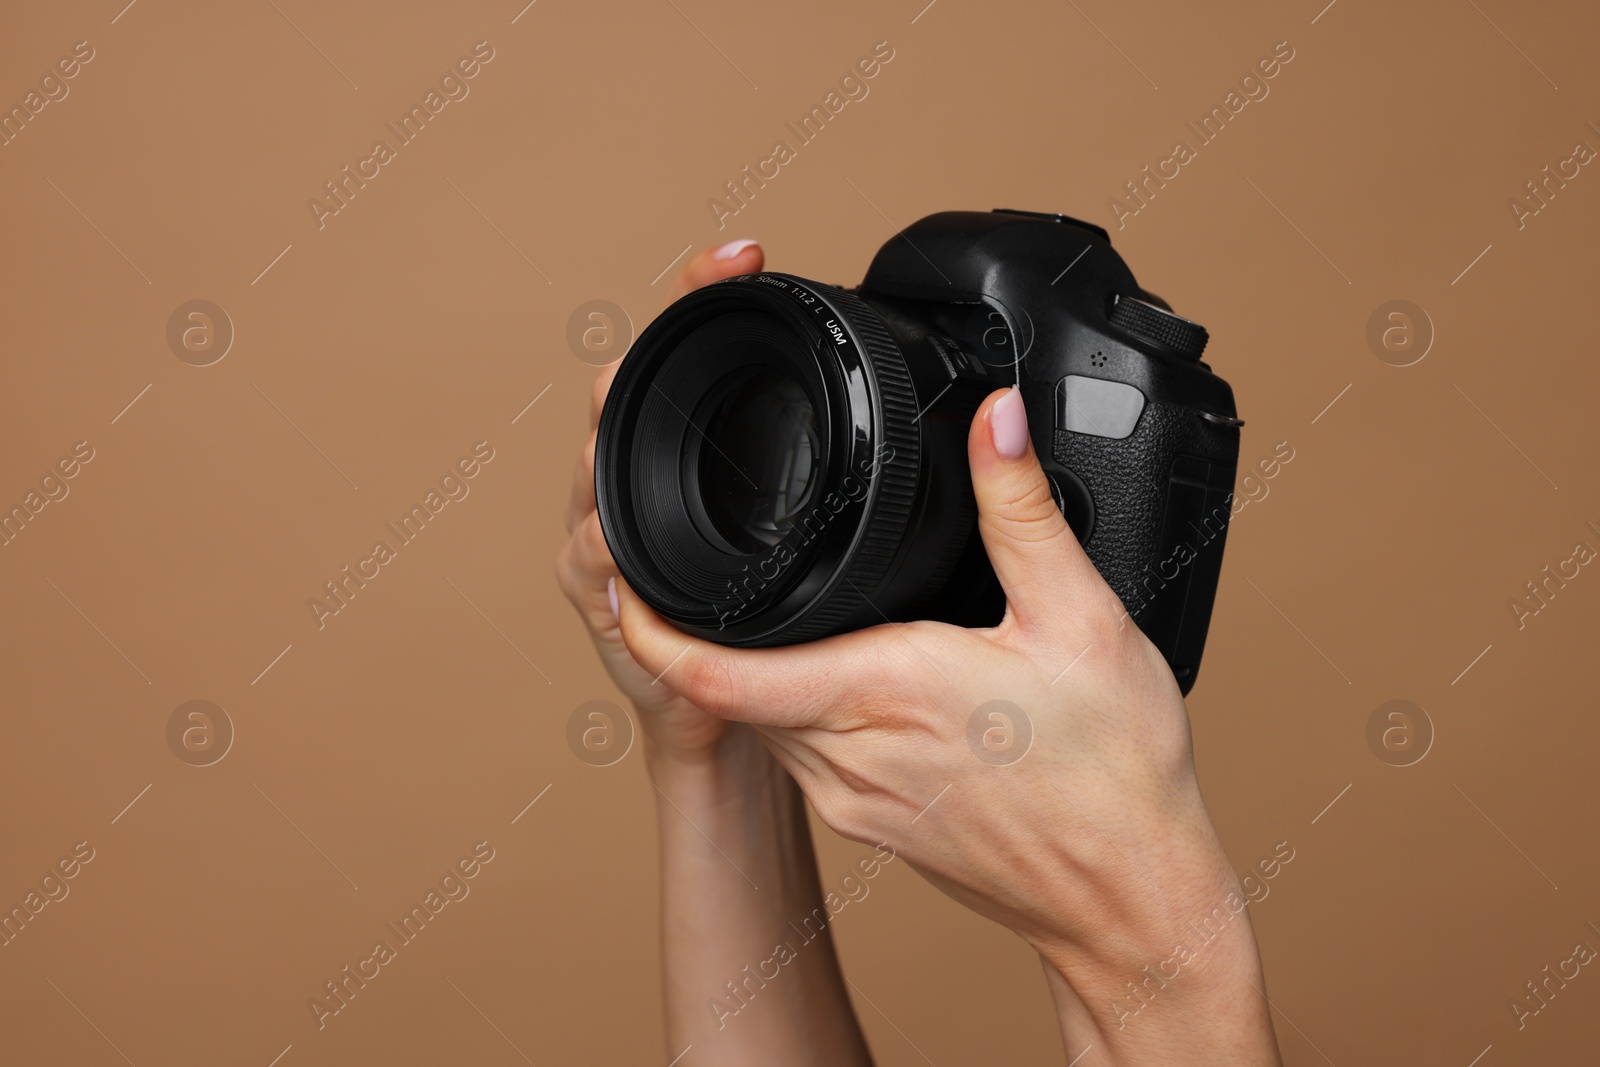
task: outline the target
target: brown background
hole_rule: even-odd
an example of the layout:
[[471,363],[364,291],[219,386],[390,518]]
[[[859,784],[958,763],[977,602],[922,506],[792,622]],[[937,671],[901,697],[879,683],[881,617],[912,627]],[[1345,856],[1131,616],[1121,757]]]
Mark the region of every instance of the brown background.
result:
[[[1505,1065],[1593,1063],[1600,1028],[1600,977],[1588,968],[1519,1033],[1507,1002],[1600,922],[1594,671],[1600,580],[1588,567],[1519,632],[1507,601],[1600,521],[1592,315],[1598,175],[1588,166],[1519,232],[1506,201],[1581,139],[1600,147],[1593,5],[1474,1],[1192,4],[753,4],[711,0],[426,4],[103,2],[13,6],[0,37],[0,101],[10,106],[80,39],[97,55],[0,155],[5,227],[0,503],[10,508],[80,439],[96,456],[0,555],[0,903],[11,908],[80,840],[97,855],[0,955],[0,1062],[107,1064],[661,1063],[652,798],[636,751],[613,768],[586,767],[565,744],[566,718],[584,700],[615,697],[551,575],[592,372],[566,345],[567,317],[587,299],[615,300],[640,327],[659,309],[681,248],[757,236],[775,269],[851,283],[892,230],[936,209],[1026,206],[1112,223],[1107,201],[1284,39],[1295,60],[1114,239],[1145,284],[1212,328],[1211,363],[1235,385],[1248,463],[1287,440],[1296,457],[1236,519],[1204,673],[1190,704],[1202,784],[1231,855],[1242,870],[1286,840],[1297,853],[1253,910],[1288,1063]],[[881,1064],[1059,1063],[1055,1026],[1032,954],[894,865],[838,921],[843,957]],[[306,1003],[480,839],[497,850],[471,889],[319,1033]],[[319,632],[305,604],[480,439],[497,455],[421,537]],[[320,231],[305,203],[480,40],[496,50],[470,89]],[[896,58],[720,233],[704,204],[882,39]],[[191,698],[218,702],[238,732],[223,761],[197,769],[168,750],[167,718]],[[224,307],[237,333],[224,360],[194,368],[167,348],[167,317],[196,297]],[[1368,716],[1397,697],[1423,706],[1437,735],[1420,764],[1390,767],[1367,747]],[[1418,302],[1437,331],[1426,359],[1397,369],[1368,348],[1367,319],[1391,298]],[[823,879],[835,882],[863,847],[821,833]]]

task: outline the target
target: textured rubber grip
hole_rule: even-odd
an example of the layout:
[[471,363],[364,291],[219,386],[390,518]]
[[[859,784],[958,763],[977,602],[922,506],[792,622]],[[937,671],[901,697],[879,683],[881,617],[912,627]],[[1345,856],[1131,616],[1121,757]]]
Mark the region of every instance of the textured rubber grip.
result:
[[1196,410],[1153,402],[1146,406],[1132,435],[1117,441],[1063,430],[1055,432],[1054,460],[1080,477],[1094,500],[1095,521],[1085,549],[1099,571],[1123,602],[1129,614],[1168,659],[1184,692],[1194,683],[1219,576],[1238,455],[1239,430],[1206,421]]

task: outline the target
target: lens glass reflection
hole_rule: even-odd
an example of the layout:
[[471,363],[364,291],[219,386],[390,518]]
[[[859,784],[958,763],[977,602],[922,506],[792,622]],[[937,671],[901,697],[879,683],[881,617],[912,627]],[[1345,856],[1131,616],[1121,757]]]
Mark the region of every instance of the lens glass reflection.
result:
[[706,424],[699,451],[698,482],[702,508],[716,530],[737,551],[748,553],[777,544],[793,527],[795,518],[808,505],[813,486],[818,445],[816,413],[802,385],[791,376],[769,368],[744,379],[723,396]]

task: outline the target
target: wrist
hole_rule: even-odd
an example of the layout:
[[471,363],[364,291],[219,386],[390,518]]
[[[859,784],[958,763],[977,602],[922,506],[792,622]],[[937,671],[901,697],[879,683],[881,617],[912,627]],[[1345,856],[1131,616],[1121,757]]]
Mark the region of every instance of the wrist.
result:
[[[770,754],[754,728],[734,723],[715,757],[686,760],[647,751],[647,761],[656,798],[656,815],[662,850],[663,876],[669,883],[691,867],[701,871],[689,880],[711,879],[743,889],[763,890],[760,909],[773,924],[761,933],[762,944],[774,933],[782,933],[789,918],[812,910],[801,903],[817,894],[818,880],[807,815],[806,800],[797,783]],[[714,910],[704,917],[716,924],[727,918]]]
[[658,744],[646,734],[643,747],[647,773],[658,792],[676,804],[702,809],[750,802],[755,796],[777,790],[784,793],[797,788],[751,727],[734,722],[713,744],[692,749],[671,748]]
[[1110,1063],[1225,1062],[1244,1065],[1275,1065],[1279,1063],[1259,955],[1245,895],[1224,858],[1222,871],[1193,883],[1195,891],[1139,917],[1129,912],[1102,926],[1092,944],[1059,942],[1037,944],[1071,1056],[1090,1045],[1098,1045]]

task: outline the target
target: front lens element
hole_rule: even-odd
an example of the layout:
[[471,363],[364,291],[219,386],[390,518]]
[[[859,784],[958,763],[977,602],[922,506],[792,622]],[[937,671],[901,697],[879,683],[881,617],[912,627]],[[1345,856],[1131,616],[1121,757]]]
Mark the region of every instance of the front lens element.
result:
[[684,631],[732,645],[773,645],[805,640],[882,618],[867,602],[898,564],[918,497],[922,447],[909,371],[897,342],[875,310],[847,293],[791,276],[762,274],[709,285],[681,299],[643,331],[616,373],[598,429],[595,450],[596,498],[600,521],[618,568],[636,594]]
[[816,413],[800,381],[780,371],[765,370],[742,378],[714,397],[698,453],[697,483],[701,507],[718,534],[740,553],[750,553],[778,544],[794,526],[795,519],[811,501],[819,447]]

